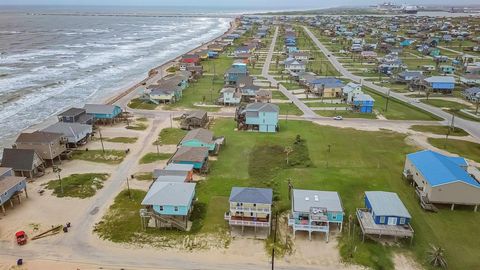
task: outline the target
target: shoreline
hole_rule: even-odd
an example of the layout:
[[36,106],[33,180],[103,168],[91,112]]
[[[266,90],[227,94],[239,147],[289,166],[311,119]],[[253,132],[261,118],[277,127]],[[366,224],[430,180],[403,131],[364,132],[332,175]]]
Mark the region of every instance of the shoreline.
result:
[[[236,17],[231,17],[233,18],[228,29],[222,34],[213,38],[210,40],[199,45],[185,53],[181,54],[163,62],[159,65],[147,71],[146,76],[143,80],[127,84],[123,86],[119,86],[117,90],[107,96],[100,98],[97,103],[102,104],[107,104],[112,105],[117,103],[142,86],[142,84],[156,78],[161,79],[167,75],[166,69],[177,63],[181,58],[182,55],[192,53],[211,44],[234,31],[238,26],[236,22]],[[32,132],[36,130],[44,128],[58,121],[56,115],[51,115],[38,123],[18,131],[15,136],[12,136],[10,140],[8,138],[0,144],[4,147],[10,147],[18,135],[23,132]],[[119,106],[125,110],[128,103],[128,99],[124,106]],[[0,158],[3,151],[3,147],[0,151]],[[76,107],[72,105],[68,107]]]

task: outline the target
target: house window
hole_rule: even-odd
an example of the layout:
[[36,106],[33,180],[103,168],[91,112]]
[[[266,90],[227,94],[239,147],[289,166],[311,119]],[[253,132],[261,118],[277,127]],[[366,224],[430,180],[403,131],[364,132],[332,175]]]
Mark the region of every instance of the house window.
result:
[[400,224],[402,225],[405,224],[406,220],[405,218],[400,218],[399,223]]
[[385,222],[385,216],[381,216],[379,220],[380,225],[381,224],[384,224]]
[[336,221],[337,217],[335,213],[332,213],[331,217],[334,221],[335,219]]
[[163,206],[159,206],[160,211],[163,211],[164,209],[164,207]]
[[254,202],[253,206],[256,207],[256,204]]
[[174,208],[174,212],[175,210],[177,213],[178,209],[178,206],[175,206]]
[[253,212],[252,213],[251,211],[250,216],[253,216]]

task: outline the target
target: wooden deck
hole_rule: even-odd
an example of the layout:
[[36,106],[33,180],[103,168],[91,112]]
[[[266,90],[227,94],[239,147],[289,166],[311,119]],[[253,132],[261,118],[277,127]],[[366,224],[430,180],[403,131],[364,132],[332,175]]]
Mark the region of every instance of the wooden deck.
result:
[[414,232],[413,228],[409,225],[393,225],[395,226],[390,225],[376,224],[371,213],[366,209],[357,209],[356,213],[363,235],[378,235],[379,237],[383,236],[404,237],[408,237],[413,238]]

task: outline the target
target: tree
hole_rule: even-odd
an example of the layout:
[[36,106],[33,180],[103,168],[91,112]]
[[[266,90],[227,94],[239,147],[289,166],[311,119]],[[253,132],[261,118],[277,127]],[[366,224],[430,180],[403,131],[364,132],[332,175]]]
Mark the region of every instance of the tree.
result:
[[435,267],[439,267],[445,269],[448,267],[445,257],[445,251],[443,248],[434,246],[433,244],[430,244],[430,249],[427,253],[427,257],[428,261],[431,265]]
[[286,164],[289,165],[289,155],[292,151],[293,153],[293,151],[292,147],[285,147],[284,153],[285,151],[286,155]]

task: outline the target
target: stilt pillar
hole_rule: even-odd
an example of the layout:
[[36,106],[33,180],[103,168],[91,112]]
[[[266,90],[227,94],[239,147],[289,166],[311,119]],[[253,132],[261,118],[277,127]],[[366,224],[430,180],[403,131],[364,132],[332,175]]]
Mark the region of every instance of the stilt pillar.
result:
[[455,204],[452,204],[451,207],[451,211],[453,211],[454,210]]
[[477,212],[478,205],[475,205],[474,210],[474,212]]

